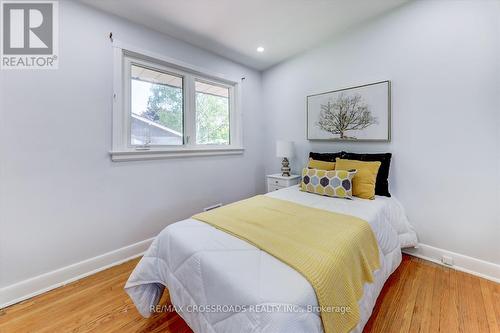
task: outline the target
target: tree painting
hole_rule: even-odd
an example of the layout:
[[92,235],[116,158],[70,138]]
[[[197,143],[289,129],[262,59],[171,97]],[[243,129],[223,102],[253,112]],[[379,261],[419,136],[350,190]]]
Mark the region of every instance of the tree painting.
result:
[[342,93],[336,99],[330,98],[326,104],[320,104],[321,109],[317,125],[321,130],[326,131],[334,135],[339,135],[339,139],[356,139],[356,137],[350,137],[346,135],[346,132],[356,130],[361,130],[378,123],[377,118],[372,115],[368,105],[364,102],[362,97],[360,94],[348,95]]

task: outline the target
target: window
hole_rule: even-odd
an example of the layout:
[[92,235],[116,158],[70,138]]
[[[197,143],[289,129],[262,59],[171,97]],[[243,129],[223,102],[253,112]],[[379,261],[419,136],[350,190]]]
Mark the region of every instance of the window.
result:
[[195,84],[196,91],[195,95],[196,105],[196,140],[197,144],[218,144],[227,145],[230,143],[229,128],[229,88],[197,80]]
[[132,146],[163,145],[183,145],[183,78],[179,76],[147,68],[132,64],[130,80],[131,86],[131,94],[130,115],[131,127],[129,139]]
[[159,57],[115,47],[114,103],[113,110],[113,142],[112,159],[116,161],[125,160],[186,156],[242,153],[239,108],[237,101],[239,85],[236,81],[227,79],[171,60],[166,60]]

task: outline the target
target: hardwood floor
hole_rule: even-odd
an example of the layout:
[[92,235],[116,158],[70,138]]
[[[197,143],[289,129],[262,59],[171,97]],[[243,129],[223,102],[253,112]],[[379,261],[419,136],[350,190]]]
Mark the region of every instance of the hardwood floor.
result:
[[[378,300],[372,316],[365,328],[366,332],[500,332],[500,285],[493,282],[405,255],[402,264],[387,282]],[[135,309],[131,301],[123,290],[123,285],[138,260],[134,260],[4,309],[0,311],[0,333],[49,332],[147,332],[180,333],[192,332],[182,319],[175,313],[158,313],[147,319],[142,318]],[[164,294],[160,304],[169,304],[168,292]]]

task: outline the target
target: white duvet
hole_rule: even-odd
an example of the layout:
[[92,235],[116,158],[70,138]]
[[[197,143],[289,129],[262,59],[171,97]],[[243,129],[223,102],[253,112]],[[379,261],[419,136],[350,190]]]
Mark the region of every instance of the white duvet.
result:
[[[288,332],[318,333],[323,331],[319,314],[311,309],[318,305],[313,288],[301,274],[270,255],[241,240],[200,221],[188,219],[167,226],[158,236],[130,276],[125,288],[139,311],[144,317],[148,317],[167,286],[177,311],[195,332],[267,332],[271,333]],[[361,319],[354,332],[361,332],[368,319],[384,283],[401,261],[401,247],[415,246],[417,242],[415,233],[406,218],[403,208],[395,198],[378,197],[374,200],[355,199],[351,200],[331,198],[299,191],[298,185],[266,194],[272,197],[326,210],[348,214],[362,218],[370,224],[378,242],[382,267],[375,272],[375,282],[365,284],[363,297],[359,302]]]

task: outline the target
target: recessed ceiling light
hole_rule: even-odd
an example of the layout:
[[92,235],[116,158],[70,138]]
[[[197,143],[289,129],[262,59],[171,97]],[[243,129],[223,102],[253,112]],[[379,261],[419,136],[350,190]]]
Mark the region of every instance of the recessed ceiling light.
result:
[[264,50],[264,47],[260,46],[256,48],[257,52],[261,53],[264,52],[265,48]]

